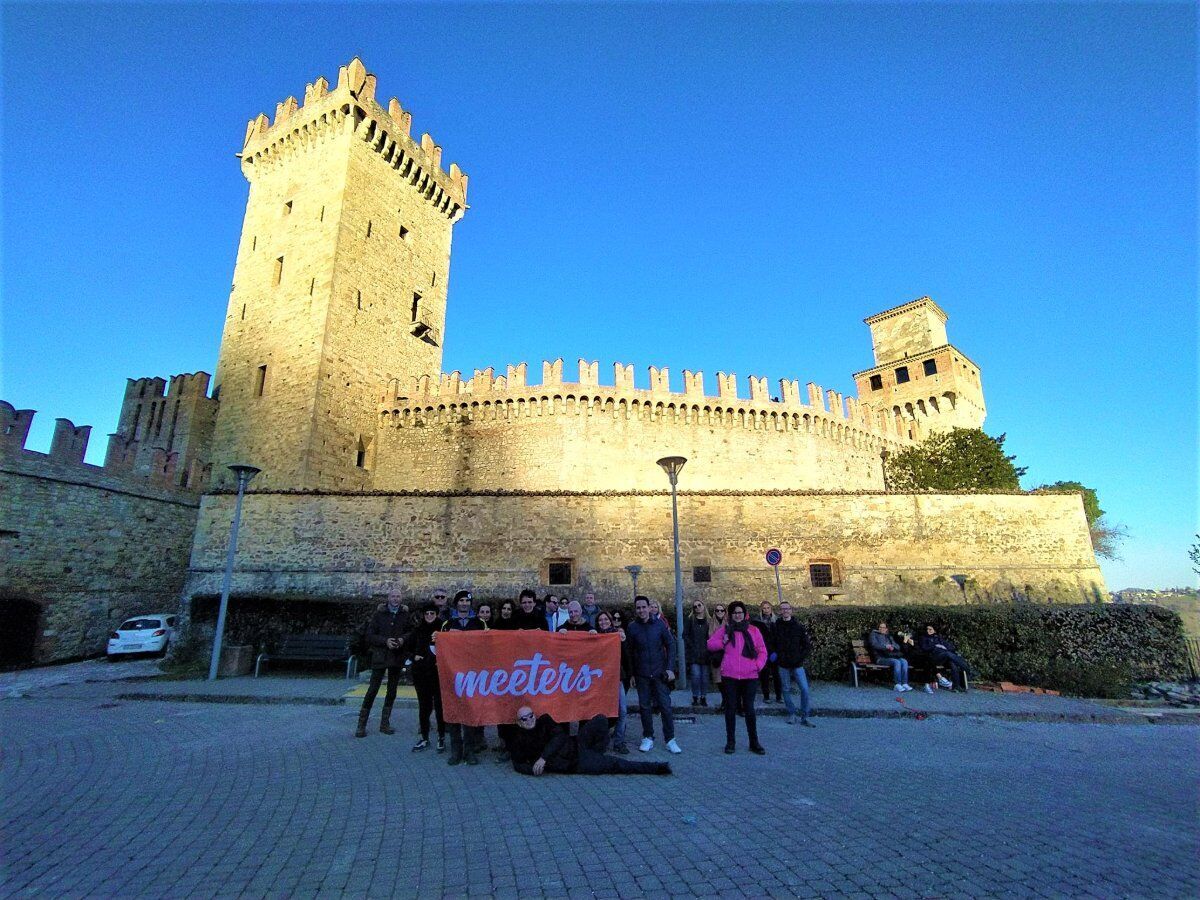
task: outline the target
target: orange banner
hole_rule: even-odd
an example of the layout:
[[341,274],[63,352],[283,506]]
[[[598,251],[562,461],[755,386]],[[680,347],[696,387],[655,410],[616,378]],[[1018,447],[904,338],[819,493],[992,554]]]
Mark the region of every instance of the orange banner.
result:
[[582,632],[554,633],[531,631],[439,632],[435,645],[445,721],[471,725],[515,724],[518,708],[528,705],[539,715],[547,713],[558,722],[587,720],[598,714],[614,717],[618,714],[618,687],[620,680],[620,638],[614,634],[599,635]]

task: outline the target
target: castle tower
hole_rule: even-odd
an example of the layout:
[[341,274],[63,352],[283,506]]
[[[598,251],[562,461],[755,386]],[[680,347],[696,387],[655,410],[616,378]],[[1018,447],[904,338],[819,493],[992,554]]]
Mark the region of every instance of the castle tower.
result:
[[352,489],[370,485],[378,404],[388,382],[440,373],[452,229],[465,212],[467,178],[456,165],[441,169],[441,149],[427,133],[417,142],[410,137],[411,116],[393,98],[385,109],[375,101],[376,80],[357,58],[340,69],[333,89],[322,77],[306,87],[302,106],[293,96],[278,104],[273,122],[263,114],[249,122],[240,160],[250,187],[213,391],[220,404],[214,437],[213,484],[231,484],[226,465],[239,461],[262,468],[256,487]]
[[859,400],[890,411],[901,433],[917,440],[930,432],[982,427],[986,412],[978,366],[948,341],[945,312],[927,296],[873,315],[863,321],[871,328],[875,366],[854,374]]

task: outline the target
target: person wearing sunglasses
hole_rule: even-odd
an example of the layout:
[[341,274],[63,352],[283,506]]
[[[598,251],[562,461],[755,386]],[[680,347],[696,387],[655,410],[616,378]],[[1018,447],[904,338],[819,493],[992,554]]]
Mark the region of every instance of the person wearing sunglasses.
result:
[[684,622],[684,646],[693,706],[707,706],[706,686],[708,670],[708,659],[707,642],[710,635],[710,623],[705,604],[701,601],[694,601],[691,612]]
[[405,646],[408,656],[412,661],[411,671],[414,689],[418,700],[418,737],[412,748],[414,752],[422,751],[429,747],[431,713],[435,715],[437,728],[437,752],[442,753],[446,748],[446,725],[444,721],[436,657],[433,650],[434,636],[441,626],[437,608],[431,601],[419,610],[420,622],[409,634]]
[[744,713],[751,752],[763,756],[766,752],[758,740],[754,700],[760,672],[767,662],[768,652],[760,630],[748,621],[745,603],[734,601],[728,605],[730,623],[712,635],[708,642],[708,649],[713,652],[722,652],[721,672],[727,742],[724,753],[731,754],[735,752],[735,734],[737,713],[740,705]]

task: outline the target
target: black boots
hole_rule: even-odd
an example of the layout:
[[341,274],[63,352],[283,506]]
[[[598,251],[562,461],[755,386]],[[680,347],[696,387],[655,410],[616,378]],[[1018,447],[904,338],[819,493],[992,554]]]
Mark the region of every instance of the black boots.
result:
[[380,733],[387,735],[391,735],[395,733],[394,729],[390,725],[390,717],[392,710],[392,704],[385,704],[382,709],[380,725]]
[[369,713],[369,709],[365,709],[360,712],[357,727],[355,734],[355,738],[365,738],[367,735],[367,724]]

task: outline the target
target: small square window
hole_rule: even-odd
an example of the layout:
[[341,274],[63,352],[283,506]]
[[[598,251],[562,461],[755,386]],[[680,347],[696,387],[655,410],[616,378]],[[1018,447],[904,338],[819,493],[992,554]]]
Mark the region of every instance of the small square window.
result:
[[909,372],[907,366],[900,366],[895,371],[896,383],[901,384],[909,382],[910,378]]
[[832,566],[828,564],[812,564],[809,566],[810,580],[813,587],[828,587],[833,585],[833,579]]
[[924,375],[929,376],[937,374],[937,363],[935,359],[928,359],[923,362],[923,367]]
[[869,383],[871,390],[876,391],[881,390],[883,386],[882,377],[880,374],[870,375]]
[[559,585],[570,585],[573,583],[572,572],[572,562],[568,560],[548,561],[547,568],[547,583],[552,586]]
[[693,583],[711,583],[712,579],[711,567],[706,565],[693,566]]

